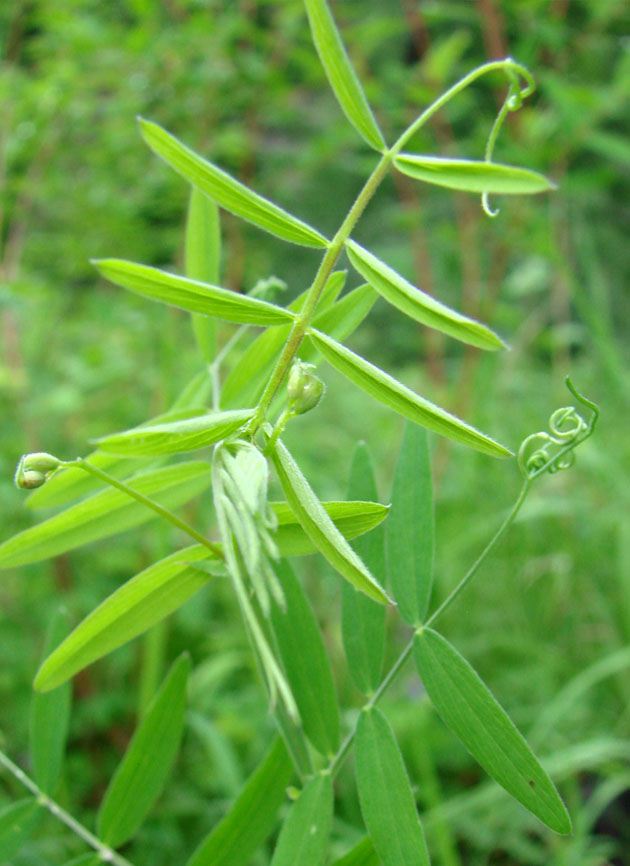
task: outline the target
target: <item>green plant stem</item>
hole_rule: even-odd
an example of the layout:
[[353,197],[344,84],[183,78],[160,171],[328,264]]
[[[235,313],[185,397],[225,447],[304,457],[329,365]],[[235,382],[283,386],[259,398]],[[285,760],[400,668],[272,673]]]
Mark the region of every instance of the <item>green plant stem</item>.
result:
[[477,572],[479,568],[488,555],[501,538],[512,523],[520,510],[531,488],[531,479],[527,478],[524,482],[514,505],[493,537],[466,574],[452,591],[421,628],[430,627],[441,614],[446,610],[465,588]]
[[[430,626],[440,614],[444,612],[467,585],[478,570],[481,565],[512,523],[524,502],[531,486],[531,479],[525,479],[518,496],[511,510],[495,534],[474,563],[456,587],[421,628]],[[377,689],[364,706],[364,710],[375,706],[399,674],[412,652],[414,643],[413,636],[399,656]],[[351,748],[356,732],[356,725],[348,735],[327,769],[334,775],[339,771],[345,757]]]
[[222,560],[224,556],[222,549],[211,542],[198,532],[194,528],[158,503],[130,487],[125,483],[115,478],[100,468],[88,462],[81,457],[74,461],[63,461],[60,468],[79,468],[97,477],[145,505],[167,520],[173,525],[183,531],[196,541],[206,547],[213,555]]
[[47,809],[54,816],[63,823],[88,845],[95,850],[103,862],[114,864],[114,866],[134,866],[130,862],[104,843],[88,830],[58,804],[41,790],[34,781],[6,756],[4,752],[0,751],[0,763],[35,796],[38,804]]
[[429,106],[402,134],[390,149],[384,153],[360,192],[343,222],[326,250],[301,311],[295,322],[262,395],[255,413],[248,426],[248,433],[253,436],[264,420],[274,398],[307,332],[309,325],[325,284],[333,269],[346,241],[387,172],[396,156],[408,140],[442,107],[455,96],[481,76],[497,70],[521,74],[527,82],[527,87],[519,93],[520,99],[534,90],[534,81],[527,69],[508,58],[483,64],[464,77]]

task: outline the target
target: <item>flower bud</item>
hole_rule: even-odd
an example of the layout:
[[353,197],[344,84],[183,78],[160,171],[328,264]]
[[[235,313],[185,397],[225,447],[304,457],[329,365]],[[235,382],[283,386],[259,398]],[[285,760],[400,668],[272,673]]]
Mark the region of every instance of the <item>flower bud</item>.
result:
[[21,457],[17,467],[14,479],[16,486],[20,489],[34,489],[43,485],[51,473],[55,471],[60,465],[60,461],[54,456],[44,452],[36,452]]
[[290,403],[290,408],[293,414],[303,414],[316,406],[323,396],[325,389],[324,383],[310,371],[314,369],[314,365],[296,360],[290,370],[287,387]]

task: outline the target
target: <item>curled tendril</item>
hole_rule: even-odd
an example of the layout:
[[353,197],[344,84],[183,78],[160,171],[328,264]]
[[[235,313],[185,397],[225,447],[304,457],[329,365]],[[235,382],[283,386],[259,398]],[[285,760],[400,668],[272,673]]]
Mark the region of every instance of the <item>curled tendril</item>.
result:
[[549,432],[541,431],[530,435],[521,444],[518,454],[518,464],[525,477],[532,480],[545,472],[554,473],[571,467],[575,460],[574,449],[593,434],[599,414],[599,407],[576,390],[568,376],[565,381],[568,389],[580,403],[590,409],[592,413],[590,421],[586,421],[573,406],[561,407],[553,412],[549,420]]
[[[494,148],[501,128],[509,112],[513,112],[520,109],[525,98],[533,92],[535,85],[533,78],[524,76],[527,83],[525,87],[521,88],[518,75],[514,69],[507,67],[505,71],[510,83],[506,98],[495,119],[488,138],[485,151],[485,162],[492,162]],[[490,205],[488,192],[483,192],[481,198],[482,209],[490,217],[495,218],[500,212],[499,208],[494,208]],[[523,68],[519,67],[519,71],[523,73]],[[511,57],[505,59],[511,62]]]

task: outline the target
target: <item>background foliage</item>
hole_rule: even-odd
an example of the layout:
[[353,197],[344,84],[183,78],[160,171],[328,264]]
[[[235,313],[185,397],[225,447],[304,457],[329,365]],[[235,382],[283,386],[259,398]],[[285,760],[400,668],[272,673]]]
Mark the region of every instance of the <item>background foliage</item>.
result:
[[[630,536],[627,472],[630,450],[620,426],[630,393],[628,368],[630,13],[624,0],[456,0],[438,3],[372,0],[368,16],[362,3],[336,3],[334,11],[386,135],[402,129],[432,97],[478,62],[510,54],[534,71],[540,89],[500,136],[496,159],[545,171],[561,188],[551,197],[504,199],[497,220],[486,219],[475,198],[414,185],[401,175],[385,184],[363,219],[358,238],[418,285],[466,313],[487,321],[509,341],[512,352],[483,355],[426,331],[379,302],[353,343],[358,351],[512,446],[545,423],[551,409],[566,402],[561,380],[566,372],[602,405],[602,423],[572,472],[541,481],[511,533],[443,625],[450,638],[469,657],[540,753],[560,755],[557,774],[575,820],[574,839],[546,836],[506,799],[483,794],[484,777],[432,713],[425,713],[423,738],[417,737],[417,710],[403,681],[384,702],[425,810],[460,793],[445,822],[429,822],[443,864],[628,863],[629,738]],[[120,294],[98,278],[87,259],[113,255],[162,267],[181,264],[186,185],[148,153],[137,132],[135,114],[147,116],[327,234],[335,229],[372,163],[330,95],[298,0],[219,2],[130,0],[110,3],[40,1],[5,4],[0,10],[1,62],[0,385],[0,506],[4,539],[31,521],[10,481],[19,453],[43,449],[69,457],[88,451],[87,439],[128,427],[166,408],[199,365],[187,315]],[[122,649],[77,678],[66,783],[67,804],[88,823],[143,707],[178,652],[190,649],[194,667],[187,735],[171,785],[132,849],[134,863],[182,863],[197,839],[217,820],[262,753],[272,731],[230,590],[217,584],[144,639]],[[100,543],[53,562],[4,573],[0,591],[0,729],[18,758],[26,743],[25,719],[46,626],[61,601],[72,624],[132,574],[181,543],[170,528],[154,523],[111,544]],[[516,468],[435,440],[434,463],[437,486],[437,594],[443,598],[494,530],[519,487]],[[381,498],[388,500],[401,423],[326,368],[329,393],[316,414],[294,422],[285,437],[323,499],[344,497],[353,445],[364,437],[376,459]],[[288,298],[305,289],[319,253],[284,245],[225,215],[224,285],[242,291],[270,273],[286,281]],[[417,139],[417,149],[479,159],[500,91],[483,84],[462,95]],[[359,699],[344,671],[339,630],[339,588],[319,558],[298,562],[322,621],[345,706]],[[53,821],[13,862],[17,865],[59,863],[81,849]],[[358,802],[341,775],[334,835],[340,855],[360,834]],[[579,687],[579,672],[610,658],[608,672]],[[190,507],[188,516],[203,527],[210,503]],[[16,798],[12,783],[3,776],[0,804]]]

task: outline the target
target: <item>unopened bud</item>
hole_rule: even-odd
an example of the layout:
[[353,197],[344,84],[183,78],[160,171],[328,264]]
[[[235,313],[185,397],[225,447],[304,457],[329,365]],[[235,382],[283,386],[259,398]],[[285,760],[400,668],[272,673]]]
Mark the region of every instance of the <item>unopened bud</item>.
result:
[[324,383],[310,371],[314,370],[314,365],[297,360],[293,365],[289,374],[287,388],[290,401],[290,408],[294,414],[303,414],[316,406],[321,399],[325,390]]
[[20,489],[34,489],[43,485],[51,473],[55,471],[60,465],[59,459],[50,454],[43,452],[35,452],[37,453],[28,454],[21,457],[17,467],[14,479],[16,486]]

